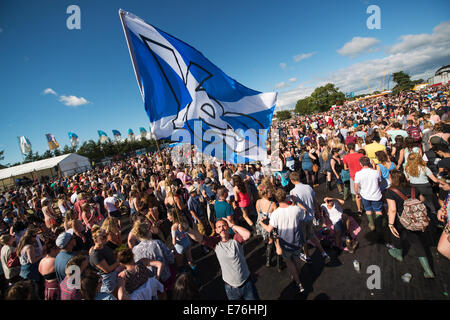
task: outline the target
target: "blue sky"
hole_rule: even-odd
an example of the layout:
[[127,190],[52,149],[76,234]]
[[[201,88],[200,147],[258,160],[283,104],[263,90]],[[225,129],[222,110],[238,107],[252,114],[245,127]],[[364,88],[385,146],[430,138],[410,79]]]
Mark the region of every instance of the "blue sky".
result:
[[[136,81],[118,13],[119,8],[129,11],[161,29],[194,46],[226,73],[246,86],[259,91],[279,91],[278,108],[294,107],[296,101],[310,93],[317,86],[331,81],[346,92],[367,92],[366,78],[372,88],[381,87],[382,72],[408,71],[415,78],[425,78],[442,65],[450,63],[450,1],[279,1],[233,0],[227,1],[185,0],[143,1],[87,0],[83,1],[45,0],[28,1],[18,0],[1,0],[0,5],[0,105],[2,116],[0,120],[0,149],[5,151],[3,163],[13,163],[22,160],[16,136],[26,135],[31,142],[34,150],[42,153],[48,148],[45,133],[53,133],[61,146],[69,144],[68,131],[76,132],[81,140],[98,139],[97,130],[104,130],[111,138],[113,129],[118,129],[124,137],[130,127],[137,133],[140,126],[148,128],[148,121]],[[66,27],[67,7],[74,4],[81,8],[81,30],[70,30]],[[369,30],[366,25],[368,5],[377,4],[381,10],[381,29]],[[43,94],[45,89],[52,89],[52,93]]]

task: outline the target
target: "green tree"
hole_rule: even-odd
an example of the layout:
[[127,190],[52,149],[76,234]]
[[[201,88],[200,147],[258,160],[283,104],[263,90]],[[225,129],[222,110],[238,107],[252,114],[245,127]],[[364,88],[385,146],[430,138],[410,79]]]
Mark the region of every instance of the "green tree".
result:
[[311,114],[311,113],[327,111],[332,105],[338,104],[342,104],[345,99],[345,94],[339,90],[331,83],[329,83],[324,86],[316,88],[310,96],[297,101],[296,108],[296,112],[302,115]]
[[345,94],[339,91],[332,83],[329,83],[324,86],[315,89],[311,95],[312,103],[317,105],[316,110],[320,112],[327,111],[332,105],[337,104],[341,104],[345,99]]
[[45,159],[52,158],[53,156],[53,155],[52,151],[48,150],[46,150],[42,155],[40,158],[40,160]]
[[410,78],[409,74],[406,73],[402,71],[398,71],[400,72],[393,73],[392,78],[396,85],[392,90],[392,94],[397,94],[402,91],[410,90],[417,84],[423,83],[424,81],[423,79],[413,80],[413,82]]
[[62,153],[59,149],[58,147],[57,150],[56,148],[53,152],[53,155],[56,157],[62,155]]
[[[1,150],[0,153],[0,161],[4,160],[4,150]],[[7,166],[0,164],[0,169],[6,168]]]
[[66,145],[63,147],[62,154],[66,155],[65,154],[75,153],[76,151],[76,147],[70,147],[67,145]]
[[276,118],[281,121],[287,120],[291,118],[292,116],[290,111],[286,110],[282,111],[280,111],[276,113]]
[[40,158],[39,154],[38,153],[37,151],[34,155],[31,149],[25,156],[24,162],[22,163],[27,163],[39,160]]
[[311,97],[306,97],[306,98],[298,100],[296,104],[295,110],[298,114],[303,115],[305,115],[313,113],[315,110],[315,105],[313,105]]

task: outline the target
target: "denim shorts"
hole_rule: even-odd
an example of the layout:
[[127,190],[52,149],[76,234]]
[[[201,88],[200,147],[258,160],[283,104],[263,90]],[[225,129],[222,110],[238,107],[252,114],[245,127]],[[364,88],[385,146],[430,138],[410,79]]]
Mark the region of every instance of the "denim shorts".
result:
[[112,293],[117,286],[118,271],[114,271],[113,272],[106,274],[102,274],[101,276],[102,280],[102,284],[100,292]]
[[178,241],[177,242],[174,247],[175,251],[179,254],[183,254],[188,248],[190,244],[190,241],[187,235],[186,237]]
[[302,250],[301,249],[293,251],[289,250],[286,250],[284,247],[282,250],[282,256],[284,260],[289,260],[293,258],[295,259],[299,259],[300,255],[302,252]]
[[377,201],[365,200],[367,199],[362,198],[362,202],[365,210],[368,211],[376,212],[380,212],[382,211],[383,203],[381,199]]
[[344,225],[342,219],[340,219],[340,220],[336,222],[333,226],[334,230],[334,232],[343,231],[344,229]]

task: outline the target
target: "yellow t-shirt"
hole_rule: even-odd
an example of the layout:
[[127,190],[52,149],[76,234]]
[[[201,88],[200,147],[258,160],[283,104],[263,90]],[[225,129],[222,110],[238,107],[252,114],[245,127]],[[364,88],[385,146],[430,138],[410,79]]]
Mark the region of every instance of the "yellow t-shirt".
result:
[[385,151],[386,149],[387,148],[383,145],[376,142],[373,142],[373,143],[366,145],[364,149],[365,149],[367,157],[368,157],[372,160],[377,164],[379,163],[379,162],[376,157],[375,154],[377,151]]

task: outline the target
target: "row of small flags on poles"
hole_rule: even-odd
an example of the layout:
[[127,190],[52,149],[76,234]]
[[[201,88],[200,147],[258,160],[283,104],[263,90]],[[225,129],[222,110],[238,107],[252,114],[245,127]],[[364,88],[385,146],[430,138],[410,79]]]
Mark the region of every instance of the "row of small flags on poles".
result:
[[[32,146],[30,140],[24,136],[20,136],[18,139],[19,146],[22,154],[25,155],[32,151]],[[59,148],[59,144],[56,139],[54,135],[49,133],[45,135],[48,143],[49,149],[52,150]],[[77,135],[72,132],[68,132],[69,139],[72,147],[76,147],[79,143],[79,139]],[[98,130],[99,139],[101,143],[106,142],[109,138],[105,132],[101,130]],[[113,129],[112,132],[114,137],[116,141],[121,141],[122,139],[121,133],[117,130]],[[147,137],[147,130],[141,126],[139,130],[141,138]],[[136,138],[132,129],[128,129],[128,140],[135,140]]]

